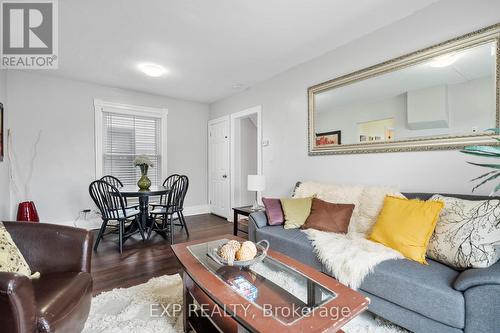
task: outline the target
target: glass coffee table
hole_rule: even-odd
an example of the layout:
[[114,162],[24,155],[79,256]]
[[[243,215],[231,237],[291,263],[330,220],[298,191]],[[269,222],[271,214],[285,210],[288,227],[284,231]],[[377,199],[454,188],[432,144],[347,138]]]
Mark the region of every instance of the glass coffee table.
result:
[[266,258],[260,262],[245,268],[222,265],[211,258],[207,253],[231,239],[245,240],[231,235],[180,244],[172,247],[183,268],[184,294],[184,328],[186,332],[190,329],[200,332],[218,331],[235,332],[341,332],[341,327],[368,307],[369,299],[357,292],[341,284],[331,277],[280,253],[270,250]]

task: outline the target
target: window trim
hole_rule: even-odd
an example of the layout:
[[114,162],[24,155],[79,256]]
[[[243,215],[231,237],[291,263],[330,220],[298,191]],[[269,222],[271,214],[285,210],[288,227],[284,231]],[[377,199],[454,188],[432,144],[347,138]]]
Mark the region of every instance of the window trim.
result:
[[121,114],[136,116],[152,117],[161,119],[160,123],[161,139],[160,146],[162,167],[160,171],[161,179],[165,179],[168,175],[167,160],[167,123],[168,109],[142,106],[127,104],[108,102],[98,99],[94,99],[94,108],[95,126],[94,130],[95,142],[95,178],[99,179],[103,176],[103,112],[118,112]]

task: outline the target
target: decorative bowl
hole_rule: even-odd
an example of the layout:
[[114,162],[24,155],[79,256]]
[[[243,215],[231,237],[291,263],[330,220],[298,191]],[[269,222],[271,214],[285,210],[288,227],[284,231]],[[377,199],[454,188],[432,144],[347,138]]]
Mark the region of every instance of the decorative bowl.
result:
[[232,265],[225,259],[218,254],[220,249],[224,244],[221,245],[216,248],[213,248],[208,251],[207,255],[216,262],[221,265],[226,266],[246,267],[260,262],[267,256],[267,252],[269,248],[269,242],[266,240],[262,240],[254,244],[256,245],[257,253],[254,258],[250,260],[242,261],[234,260]]

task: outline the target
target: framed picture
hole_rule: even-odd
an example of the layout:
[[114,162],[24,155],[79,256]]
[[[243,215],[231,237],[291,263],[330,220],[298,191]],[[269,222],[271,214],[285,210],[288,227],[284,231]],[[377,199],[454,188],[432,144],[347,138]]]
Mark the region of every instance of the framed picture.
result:
[[320,133],[316,133],[316,146],[321,147],[327,147],[336,146],[341,144],[341,131],[339,130],[337,131],[333,131]]
[[0,161],[3,161],[4,157],[4,114],[3,103],[0,103]]

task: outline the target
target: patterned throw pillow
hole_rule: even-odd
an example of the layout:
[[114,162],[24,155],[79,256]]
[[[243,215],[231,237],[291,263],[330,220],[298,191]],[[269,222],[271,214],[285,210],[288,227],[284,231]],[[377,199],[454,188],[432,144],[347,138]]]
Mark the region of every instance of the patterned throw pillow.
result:
[[25,259],[13,241],[10,235],[6,229],[2,222],[0,222],[0,271],[4,272],[15,273],[29,277],[31,277],[31,271]]
[[475,268],[483,268],[491,266],[499,259],[500,253],[495,247],[500,244],[500,200],[491,200],[473,201],[435,195],[430,199],[444,201],[445,206],[441,213],[434,233],[430,240],[427,252],[428,257],[458,269]]

